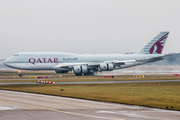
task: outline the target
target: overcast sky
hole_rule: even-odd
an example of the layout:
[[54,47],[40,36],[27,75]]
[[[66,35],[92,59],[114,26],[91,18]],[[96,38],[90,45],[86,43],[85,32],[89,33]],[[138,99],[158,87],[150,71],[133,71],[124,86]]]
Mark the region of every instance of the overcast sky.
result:
[[0,58],[7,58],[18,52],[60,52],[83,53],[114,53],[137,52],[161,31],[170,31],[163,53],[180,52],[180,0],[0,0]]

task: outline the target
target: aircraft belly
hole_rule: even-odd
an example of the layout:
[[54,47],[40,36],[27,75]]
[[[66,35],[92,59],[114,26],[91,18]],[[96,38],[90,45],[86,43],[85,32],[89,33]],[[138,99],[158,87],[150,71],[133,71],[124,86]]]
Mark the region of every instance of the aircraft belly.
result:
[[17,63],[14,67],[14,68],[24,70],[55,70],[51,67],[53,67],[53,64],[49,65],[51,64],[48,65],[46,65],[34,64],[36,65],[32,64],[27,64],[21,63]]

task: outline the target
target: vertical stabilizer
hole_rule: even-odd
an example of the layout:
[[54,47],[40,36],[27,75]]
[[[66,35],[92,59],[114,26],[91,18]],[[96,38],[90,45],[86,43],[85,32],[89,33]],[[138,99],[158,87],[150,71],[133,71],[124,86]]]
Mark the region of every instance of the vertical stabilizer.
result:
[[142,49],[138,52],[135,54],[161,54],[167,38],[169,33],[170,32],[161,32],[152,40]]

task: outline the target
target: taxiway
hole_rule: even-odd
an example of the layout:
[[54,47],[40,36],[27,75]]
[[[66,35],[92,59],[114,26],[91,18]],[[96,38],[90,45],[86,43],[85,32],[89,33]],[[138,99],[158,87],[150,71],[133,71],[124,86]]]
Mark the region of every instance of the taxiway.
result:
[[20,92],[0,90],[0,119],[3,120],[38,120],[73,120],[96,119],[99,120],[99,119],[120,120],[145,120],[143,119],[150,120],[179,120],[180,118],[180,112],[178,111],[174,111],[159,109],[144,107],[118,104],[93,101],[78,99],[53,96],[36,94]]
[[[112,83],[143,83],[147,82],[145,83],[154,82],[180,82],[180,80],[139,80],[137,81],[95,81],[81,82],[55,82],[55,84],[94,84],[107,83],[111,84]],[[29,82],[18,82],[14,83],[0,83],[0,85],[4,85],[19,84],[41,84],[43,83]]]

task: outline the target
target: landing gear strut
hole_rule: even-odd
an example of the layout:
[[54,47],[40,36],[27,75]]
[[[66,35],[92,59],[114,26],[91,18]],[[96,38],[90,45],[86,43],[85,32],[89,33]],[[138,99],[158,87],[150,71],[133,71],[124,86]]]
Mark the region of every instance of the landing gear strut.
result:
[[85,73],[84,76],[94,75],[94,73],[92,72],[87,72],[89,73]]

